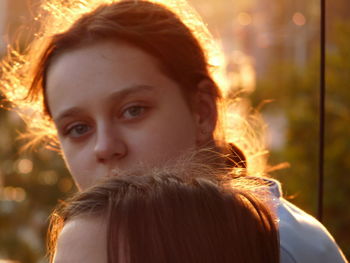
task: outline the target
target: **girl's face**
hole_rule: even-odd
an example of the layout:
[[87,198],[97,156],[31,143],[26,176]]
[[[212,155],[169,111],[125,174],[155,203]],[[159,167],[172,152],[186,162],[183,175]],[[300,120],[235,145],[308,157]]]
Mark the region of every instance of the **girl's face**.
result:
[[[66,163],[78,186],[83,189],[91,185],[99,177],[110,174],[112,169],[122,170],[130,169],[136,165],[158,165],[177,157],[186,151],[195,148],[211,135],[214,125],[210,122],[203,121],[202,114],[205,110],[191,111],[182,94],[178,85],[161,72],[154,58],[141,50],[126,44],[105,41],[78,49],[66,52],[55,59],[48,72],[46,85],[48,102],[52,117],[58,131],[58,136]],[[203,105],[202,101],[196,104]]]

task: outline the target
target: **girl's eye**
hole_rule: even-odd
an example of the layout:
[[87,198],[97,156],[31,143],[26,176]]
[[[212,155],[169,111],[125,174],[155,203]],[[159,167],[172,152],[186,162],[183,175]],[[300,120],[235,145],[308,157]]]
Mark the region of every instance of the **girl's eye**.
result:
[[66,133],[69,137],[76,138],[83,136],[85,134],[90,131],[91,128],[88,125],[84,124],[78,124],[69,128]]
[[122,118],[127,119],[131,119],[136,118],[140,116],[145,113],[146,107],[142,106],[133,106],[129,107],[125,110],[122,113]]

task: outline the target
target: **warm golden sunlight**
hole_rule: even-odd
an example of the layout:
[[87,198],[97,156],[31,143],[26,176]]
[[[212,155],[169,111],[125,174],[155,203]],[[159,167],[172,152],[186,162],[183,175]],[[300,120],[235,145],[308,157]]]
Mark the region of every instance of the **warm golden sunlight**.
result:
[[[323,145],[320,139],[320,31],[321,10],[319,1],[253,0],[0,0],[0,263],[48,263],[46,242],[50,214],[56,206],[76,193],[88,189],[107,175],[119,175],[134,170],[180,163],[187,153],[192,157],[204,148],[205,164],[226,172],[235,187],[241,175],[264,185],[263,193],[271,192],[271,211],[282,228],[280,236],[281,262],[312,262],[313,254],[319,263],[345,263],[342,253],[349,258],[350,252],[350,214],[347,202],[350,198],[350,181],[347,177],[350,171],[350,92],[349,83],[350,61],[350,0],[327,0],[326,32],[325,127]],[[323,220],[317,221],[318,176],[320,164],[324,166]],[[324,161],[319,161],[321,144],[324,148]]]

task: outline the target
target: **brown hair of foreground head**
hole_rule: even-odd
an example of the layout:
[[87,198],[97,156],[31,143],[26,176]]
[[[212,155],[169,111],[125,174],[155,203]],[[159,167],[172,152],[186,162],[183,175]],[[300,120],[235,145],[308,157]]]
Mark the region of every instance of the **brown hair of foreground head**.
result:
[[110,177],[84,192],[79,193],[64,206],[53,214],[51,224],[51,251],[53,256],[57,237],[65,223],[77,217],[106,217],[107,226],[108,262],[119,262],[122,255],[122,262],[134,263],[181,262],[221,263],[230,262],[264,262],[268,263],[279,262],[279,245],[277,228],[273,214],[260,198],[245,187],[227,187],[205,178],[199,178],[185,179],[167,174],[165,175],[135,175]]

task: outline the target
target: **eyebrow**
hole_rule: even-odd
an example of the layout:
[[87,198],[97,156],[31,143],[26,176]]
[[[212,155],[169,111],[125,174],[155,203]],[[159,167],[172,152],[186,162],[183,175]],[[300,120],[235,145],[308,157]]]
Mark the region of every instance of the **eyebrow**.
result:
[[[117,91],[110,94],[108,100],[111,101],[120,101],[131,95],[136,94],[142,92],[152,92],[156,89],[155,88],[154,86],[146,85],[133,85],[121,90]],[[55,118],[54,119],[55,122],[58,122],[65,118],[66,118],[81,112],[81,108],[77,107],[73,107],[66,110],[65,110]]]
[[152,92],[156,89],[155,88],[154,86],[146,85],[133,85],[121,90],[117,91],[110,94],[108,100],[114,101],[117,100],[122,100],[127,97],[131,95],[146,91],[147,92]]

